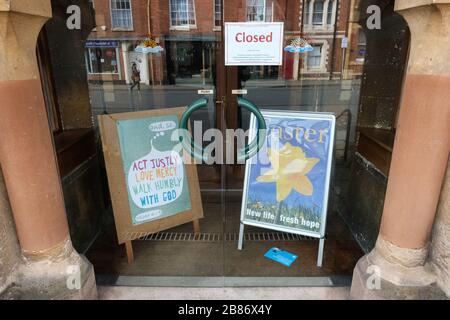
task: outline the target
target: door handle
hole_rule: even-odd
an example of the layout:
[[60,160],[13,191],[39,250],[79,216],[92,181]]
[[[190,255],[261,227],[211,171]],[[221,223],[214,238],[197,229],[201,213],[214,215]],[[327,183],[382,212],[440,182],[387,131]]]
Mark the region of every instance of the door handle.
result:
[[[264,117],[258,107],[250,101],[242,97],[238,97],[238,105],[240,108],[244,108],[250,111],[256,118],[258,129],[255,138],[247,145],[244,148],[237,150],[237,159],[238,163],[242,163],[249,159],[258,153],[261,148],[263,147],[267,133],[266,131],[267,127]],[[182,144],[183,148],[194,158],[203,163],[209,163],[207,155],[206,155],[202,146],[198,146],[193,139],[188,129],[188,123],[191,115],[197,110],[207,106],[208,98],[203,97],[197,100],[188,106],[187,110],[183,114],[181,118],[179,127],[182,129],[180,135],[179,140]]]
[[267,132],[267,125],[263,116],[259,108],[255,104],[248,100],[241,97],[237,97],[238,107],[244,108],[251,112],[256,118],[258,126],[257,132],[254,139],[243,149],[237,150],[237,156],[238,164],[245,161],[256,155],[263,146],[266,138]]
[[188,106],[187,110],[183,114],[181,118],[179,126],[181,130],[180,134],[179,139],[184,149],[194,158],[199,161],[203,162],[208,163],[206,155],[204,159],[204,152],[203,148],[197,145],[193,139],[188,129],[188,123],[191,115],[196,111],[201,108],[206,107],[208,102],[208,98],[204,97],[197,100]]

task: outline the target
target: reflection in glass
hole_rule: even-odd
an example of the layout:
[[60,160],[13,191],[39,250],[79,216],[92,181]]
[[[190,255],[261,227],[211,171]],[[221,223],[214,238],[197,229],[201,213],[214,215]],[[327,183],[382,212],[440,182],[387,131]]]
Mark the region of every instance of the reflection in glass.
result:
[[[216,128],[224,122],[231,130],[235,127],[247,129],[249,124],[249,114],[232,108],[237,95],[230,94],[232,89],[247,89],[246,98],[263,109],[298,111],[329,112],[336,115],[337,123],[335,159],[336,163],[333,190],[343,190],[349,179],[349,151],[355,148],[360,84],[366,44],[364,32],[350,15],[357,10],[360,1],[314,0],[242,0],[235,2],[216,0],[206,1],[184,0],[155,0],[111,1],[111,11],[108,5],[110,0],[95,0],[97,28],[92,31],[85,53],[92,107],[94,114],[129,112],[185,106],[201,97],[199,89],[213,89],[214,95],[208,95],[210,105],[194,113],[191,120],[202,120],[201,136],[208,128]],[[172,248],[173,243],[162,243],[169,249],[163,258],[147,251],[154,243],[142,243],[141,253],[148,263],[139,275],[250,275],[278,276],[271,268],[255,270],[253,266],[244,269],[243,259],[239,260],[233,243],[224,241],[225,236],[232,237],[238,227],[244,172],[241,167],[198,166],[205,218],[201,223],[204,232],[214,234],[219,240],[213,243],[178,243],[179,247]],[[304,53],[283,51],[283,63],[279,66],[262,66],[224,67],[222,51],[224,44],[221,29],[223,22],[272,22],[284,22],[283,48],[300,38],[312,46],[313,51]],[[198,267],[189,260],[185,266],[173,267],[174,258],[188,256],[190,252],[203,263]],[[163,50],[158,52],[140,52],[136,49],[145,39],[156,42]],[[140,73],[140,91],[133,88],[133,64]],[[168,232],[192,232],[188,225]],[[286,275],[298,276],[304,271],[291,269]],[[348,37],[348,48],[341,46],[344,37]],[[224,106],[225,114],[220,114],[221,101],[225,101]],[[215,252],[220,256],[213,262],[210,258]],[[224,257],[220,255],[224,247],[228,248]],[[199,248],[208,253],[198,253]],[[263,233],[267,230],[255,230]]]
[[170,8],[171,26],[176,27],[184,27],[195,26],[196,24],[195,9],[194,0],[170,0]]
[[324,1],[322,0],[316,0],[314,1],[313,10],[313,24],[316,25],[322,25],[323,23],[324,4]]
[[133,29],[133,24],[132,15],[131,4],[130,0],[111,0],[111,10],[112,28],[117,29],[122,29],[129,30]]

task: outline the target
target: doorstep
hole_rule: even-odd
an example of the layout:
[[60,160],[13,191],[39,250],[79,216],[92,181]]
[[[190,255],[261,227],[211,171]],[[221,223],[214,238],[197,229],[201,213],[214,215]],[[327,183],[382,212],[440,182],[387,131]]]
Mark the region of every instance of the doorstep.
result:
[[134,287],[112,286],[98,286],[99,299],[104,300],[344,300],[348,299],[350,291],[350,287],[257,287],[235,288],[227,287],[215,288],[161,287]]

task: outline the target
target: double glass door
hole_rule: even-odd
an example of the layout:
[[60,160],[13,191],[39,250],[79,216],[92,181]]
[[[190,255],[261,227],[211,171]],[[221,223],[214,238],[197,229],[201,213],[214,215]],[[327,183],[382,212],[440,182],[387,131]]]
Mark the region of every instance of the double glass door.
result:
[[[208,98],[207,105],[190,115],[190,123],[193,137],[205,148],[220,134],[226,138],[226,130],[249,129],[250,113],[237,105],[238,96],[249,100],[262,110],[325,112],[336,114],[337,124],[324,261],[322,269],[316,266],[318,240],[310,238],[256,227],[246,227],[244,250],[237,250],[244,181],[245,165],[226,160],[234,159],[236,147],[228,148],[225,138],[218,144],[225,147],[222,153],[215,151],[213,163],[198,163],[197,167],[204,218],[200,220],[200,234],[194,234],[192,224],[183,225],[133,241],[135,263],[128,264],[122,247],[117,244],[112,214],[104,216],[103,231],[87,254],[99,277],[114,282],[131,283],[138,278],[140,284],[177,284],[173,277],[185,277],[190,285],[251,284],[294,284],[304,278],[312,279],[310,284],[330,284],[329,277],[341,277],[348,280],[361,253],[338,212],[338,202],[344,197],[349,174],[349,152],[354,145],[360,82],[365,52],[365,36],[355,19],[359,1],[343,0],[207,0],[123,1],[95,0],[96,18],[101,17],[106,27],[97,26],[90,34],[85,51],[89,86],[94,119],[99,115],[187,106],[202,97]],[[225,26],[227,22],[258,23],[283,22],[281,64],[275,65],[225,66]],[[264,254],[272,247],[282,248],[299,256],[297,263],[287,267],[265,258]],[[289,46],[298,48],[306,44],[311,48],[308,52],[290,51]],[[153,48],[143,52],[142,47]]]

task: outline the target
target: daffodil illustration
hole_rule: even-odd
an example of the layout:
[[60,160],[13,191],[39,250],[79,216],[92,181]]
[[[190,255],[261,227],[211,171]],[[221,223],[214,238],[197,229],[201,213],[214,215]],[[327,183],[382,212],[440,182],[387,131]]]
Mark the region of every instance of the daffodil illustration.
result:
[[286,143],[281,149],[277,150],[269,148],[268,151],[268,156],[273,168],[257,178],[257,181],[263,183],[276,183],[276,197],[278,202],[282,201],[287,198],[293,189],[306,196],[311,196],[314,190],[313,186],[309,178],[306,176],[320,160],[319,158],[307,158],[305,153],[301,147],[295,147],[288,143]]

